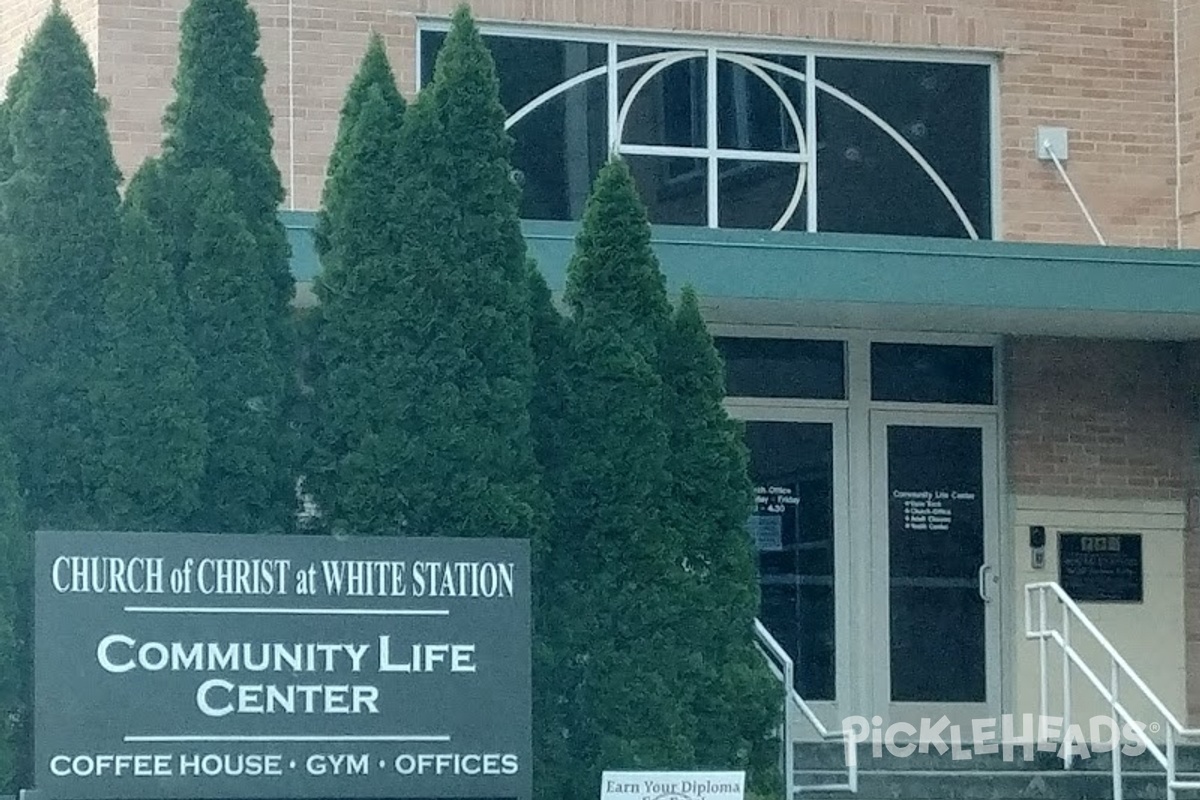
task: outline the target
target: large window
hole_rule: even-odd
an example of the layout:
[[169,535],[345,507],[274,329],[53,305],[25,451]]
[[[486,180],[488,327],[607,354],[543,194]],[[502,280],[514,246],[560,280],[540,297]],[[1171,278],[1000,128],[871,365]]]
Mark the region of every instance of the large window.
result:
[[[592,180],[612,149],[618,150],[631,166],[654,223],[713,227],[988,238],[992,235],[991,67],[986,63],[890,60],[797,52],[786,54],[694,47],[650,47],[603,40],[573,41],[509,29],[485,36],[497,66],[514,146],[514,164],[523,182],[525,219],[578,220]],[[421,32],[421,79],[429,81],[445,32],[428,28]]]

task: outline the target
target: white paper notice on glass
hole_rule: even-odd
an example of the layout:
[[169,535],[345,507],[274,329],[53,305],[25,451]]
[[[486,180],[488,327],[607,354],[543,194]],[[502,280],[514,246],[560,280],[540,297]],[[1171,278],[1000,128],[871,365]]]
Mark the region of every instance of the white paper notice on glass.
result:
[[749,518],[748,525],[752,539],[758,551],[783,551],[782,530],[783,517],[777,514],[755,514]]
[[745,788],[745,771],[708,772],[606,771],[602,775],[601,800],[744,800]]

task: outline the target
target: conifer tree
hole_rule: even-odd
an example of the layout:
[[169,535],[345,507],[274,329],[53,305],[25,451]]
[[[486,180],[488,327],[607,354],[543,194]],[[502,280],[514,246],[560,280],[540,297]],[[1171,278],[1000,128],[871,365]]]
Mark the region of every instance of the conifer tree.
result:
[[779,720],[778,685],[753,645],[752,628],[760,604],[754,556],[745,526],[754,501],[741,428],[724,410],[724,368],[701,316],[696,295],[689,287],[683,293],[662,353],[666,416],[669,422],[672,482],[670,525],[687,535],[687,570],[681,604],[689,608],[694,622],[683,631],[691,636],[691,650],[703,656],[693,662],[696,763],[703,767],[748,769],[753,787],[765,793],[773,789],[777,781],[778,741],[771,736]]
[[87,485],[96,433],[87,387],[94,374],[103,283],[110,269],[119,230],[118,173],[104,119],[104,104],[96,92],[95,75],[85,44],[64,12],[56,4],[24,49],[6,101],[7,150],[0,159],[11,157],[9,174],[0,187],[0,259],[6,273],[3,314],[8,339],[3,353],[7,415],[31,519],[38,526],[89,526],[91,514]]
[[28,772],[27,753],[28,713],[26,692],[29,684],[29,654],[27,636],[28,607],[27,601],[30,594],[29,539],[24,521],[23,504],[17,481],[17,465],[6,435],[0,434],[0,792],[14,793],[26,785],[21,780]]
[[[378,89],[389,118],[398,130],[407,104],[398,90],[394,73],[390,64],[382,37],[374,32],[370,38],[367,50],[347,91],[340,114],[339,126],[333,150],[328,161],[326,182],[323,191],[321,208],[318,213],[314,233],[317,250],[324,263],[331,257],[332,243],[329,239],[333,229],[346,227],[337,222],[341,209],[340,198],[347,189],[348,178],[342,173],[342,163],[350,146],[350,140],[363,108],[373,90]],[[398,142],[392,142],[392,147],[398,146]]]
[[7,179],[14,170],[12,145],[9,136],[9,102],[0,102],[0,183]]
[[[360,192],[385,202],[394,176],[373,170],[374,185],[350,180],[338,202],[346,204],[346,222],[329,233],[341,288],[326,282],[322,302],[339,291],[367,302],[338,315],[332,302],[324,311],[321,357],[327,385],[336,396],[328,405],[329,457],[317,500],[335,528],[360,533],[530,537],[544,512],[529,427],[529,410],[533,381],[526,258],[518,218],[518,191],[509,162],[511,143],[505,131],[494,64],[467,10],[460,8],[438,57],[434,81],[406,111],[400,133],[397,199],[357,228],[351,222],[351,196]],[[372,105],[384,110],[387,101],[377,91],[364,107],[357,128],[364,139]],[[339,172],[354,170],[349,156],[339,156]]]
[[201,529],[222,532],[264,532],[290,529],[296,508],[291,473],[284,468],[291,459],[283,433],[291,363],[277,355],[269,327],[253,324],[270,305],[270,286],[254,279],[246,266],[257,256],[257,242],[239,208],[234,182],[220,169],[194,175],[192,189],[199,199],[183,281],[183,300],[189,309],[189,338],[197,370],[197,384],[206,412],[208,457],[200,492],[202,506],[194,523]]
[[145,163],[131,181],[129,196],[145,211],[160,235],[183,300],[189,347],[199,368],[211,443],[201,494],[202,513],[193,524],[210,530],[242,532],[289,530],[294,523],[297,506],[294,487],[297,443],[287,424],[297,398],[295,381],[295,334],[290,304],[294,291],[285,232],[276,212],[285,192],[272,153],[271,118],[263,91],[265,67],[258,53],[259,33],[256,17],[246,0],[191,0],[181,19],[180,59],[174,82],[176,94],[164,118],[166,133],[162,156]]
[[371,86],[352,120],[345,119],[337,156],[339,167],[327,184],[326,199],[337,198],[334,210],[326,209],[327,233],[327,247],[314,289],[320,301],[315,356],[319,370],[315,377],[316,450],[314,468],[306,477],[306,483],[314,492],[327,525],[337,529],[365,533],[386,532],[400,518],[400,499],[393,477],[388,475],[390,452],[408,435],[398,427],[406,422],[391,400],[399,356],[411,347],[403,329],[388,321],[403,310],[411,314],[396,259],[400,241],[396,219],[397,197],[394,179],[398,168],[400,119],[381,87]]
[[561,468],[564,455],[563,427],[567,403],[567,385],[564,372],[568,349],[568,330],[566,321],[554,304],[552,294],[544,277],[531,259],[529,266],[531,341],[534,357],[536,377],[530,407],[531,426],[537,460],[544,474],[556,474]]
[[104,524],[115,529],[177,530],[197,511],[207,445],[203,406],[198,395],[195,364],[187,348],[187,339],[173,273],[162,257],[157,237],[144,215],[136,206],[125,206],[118,258],[104,288],[103,348],[92,396],[98,416],[100,462],[96,483],[97,512]]
[[[327,368],[323,361],[326,348],[334,362],[359,355],[338,325],[328,331],[328,349],[322,343],[323,320],[328,309],[339,323],[349,321],[356,313],[355,298],[348,294],[343,279],[345,271],[339,266],[346,258],[355,259],[353,241],[378,240],[386,252],[397,247],[390,216],[395,205],[397,171],[399,167],[399,131],[406,105],[398,90],[382,38],[374,33],[344,99],[334,148],[329,160],[326,181],[314,231],[315,245],[323,267],[313,288],[321,303],[306,311],[302,327],[303,373],[309,389],[304,406],[306,441],[304,490],[325,497],[336,471],[332,466],[346,451],[346,426],[354,415],[353,406],[334,410],[330,405],[342,394],[325,382]],[[364,127],[359,124],[366,106],[371,105],[371,119]],[[385,262],[377,259],[375,269],[388,270]],[[334,237],[340,232],[341,241],[335,246]],[[344,363],[339,363],[338,370],[350,368]],[[319,529],[320,518],[310,521]],[[373,293],[368,293],[367,302],[373,301]]]
[[547,596],[539,604],[551,669],[543,671],[538,706],[546,718],[539,730],[540,790],[546,798],[570,798],[593,793],[605,767],[664,769],[694,763],[694,720],[689,706],[688,659],[678,629],[694,623],[680,603],[683,541],[663,509],[671,493],[668,427],[663,417],[663,388],[658,368],[661,340],[671,319],[664,281],[650,247],[648,222],[625,164],[615,161],[601,170],[586,208],[575,255],[569,267],[566,297],[572,316],[565,376],[569,400],[564,426],[564,467],[549,477],[556,512],[540,582]]

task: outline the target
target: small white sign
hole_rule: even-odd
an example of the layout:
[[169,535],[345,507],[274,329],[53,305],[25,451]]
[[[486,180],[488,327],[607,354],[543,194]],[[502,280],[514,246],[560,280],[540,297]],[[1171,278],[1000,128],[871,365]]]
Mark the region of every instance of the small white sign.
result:
[[602,776],[601,800],[744,800],[745,786],[745,771],[709,772],[605,771]]

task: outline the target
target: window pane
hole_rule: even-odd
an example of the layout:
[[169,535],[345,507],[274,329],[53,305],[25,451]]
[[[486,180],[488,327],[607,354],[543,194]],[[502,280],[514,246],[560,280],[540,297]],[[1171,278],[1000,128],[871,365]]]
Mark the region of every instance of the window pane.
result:
[[[693,147],[706,147],[707,135],[706,107],[707,103],[707,60],[703,57],[694,57],[671,65],[654,75],[638,92],[630,107],[621,139],[623,143]],[[621,70],[619,78],[619,96],[622,108],[636,83],[649,71],[657,68],[655,62]],[[645,48],[621,47],[618,53],[618,61],[659,53],[672,52]]]
[[880,401],[976,404],[990,404],[994,403],[993,370],[993,348],[985,347],[874,343],[871,349],[872,400]]
[[[989,72],[987,66],[845,59],[818,59],[818,78],[858,101],[889,124],[926,159],[956,197],[981,239],[991,237]],[[936,184],[901,146],[863,114],[827,92],[819,91],[817,106],[818,130],[818,228],[826,231],[968,238],[968,231]]]
[[820,399],[845,399],[844,347],[841,341],[827,341],[765,338],[735,338],[719,337],[715,341],[726,365],[727,394],[731,396],[752,397],[782,397]]
[[[783,101],[767,82],[741,65],[726,61],[718,61],[718,141],[720,147],[730,149],[799,152],[795,121],[803,131],[805,119],[805,93],[803,83],[793,77],[761,68],[768,78],[777,85],[795,111],[797,118],[794,122]],[[766,59],[803,73],[804,58],[781,58]]]
[[[804,165],[774,162],[721,161],[719,183],[719,227],[770,230],[789,208],[799,180],[803,177]],[[788,230],[806,230],[807,210],[803,191],[783,229]]]
[[[570,220],[579,219],[593,180],[607,158],[607,81],[602,74],[544,103],[510,129],[514,142],[512,163],[523,189],[521,215],[524,219]],[[494,36],[483,37],[496,63],[503,105],[511,115],[548,90],[577,75],[606,64],[607,48],[601,44]],[[446,35],[441,32],[422,32],[422,84],[431,81],[437,53]]]
[[979,428],[889,426],[887,432],[889,590],[891,699],[896,702],[981,702],[986,700],[986,668],[985,607],[979,593],[978,572],[984,561],[984,503],[982,473],[982,435]]
[[833,426],[825,423],[745,422],[745,439],[750,455],[750,472],[756,488],[756,508],[749,521],[749,533],[757,551],[761,594],[760,620],[795,662],[794,686],[808,700],[834,700],[836,695],[835,558],[834,515]]
[[707,223],[707,162],[703,159],[650,156],[627,156],[625,159],[633,175],[641,197],[647,208],[651,224],[701,226]]

